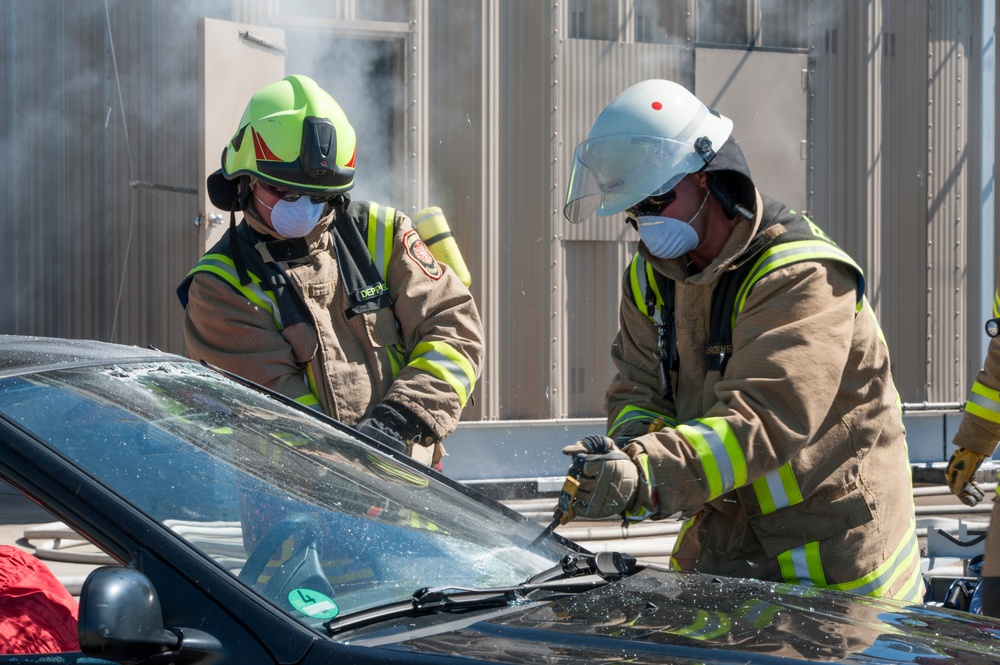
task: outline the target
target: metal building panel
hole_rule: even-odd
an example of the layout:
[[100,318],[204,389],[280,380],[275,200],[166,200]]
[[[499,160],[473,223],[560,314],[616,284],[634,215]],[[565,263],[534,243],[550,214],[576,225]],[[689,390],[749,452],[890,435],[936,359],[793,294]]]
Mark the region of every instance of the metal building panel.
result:
[[426,24],[427,78],[427,198],[421,205],[436,205],[442,208],[472,276],[471,290],[476,300],[484,326],[486,353],[481,376],[471,401],[463,412],[463,420],[487,420],[499,418],[499,348],[502,335],[512,333],[500,323],[499,302],[506,290],[502,287],[499,269],[499,231],[502,223],[496,178],[499,152],[496,140],[499,102],[497,69],[500,60],[496,3],[469,3],[462,0],[446,0],[430,3]]
[[872,170],[877,186],[872,193],[877,216],[867,221],[867,235],[869,239],[868,294],[878,310],[879,319],[888,340],[896,385],[904,402],[940,401],[929,396],[927,350],[933,324],[927,308],[928,278],[927,176],[929,151],[927,85],[926,76],[914,76],[915,64],[927,61],[927,9],[925,3],[894,0],[882,4],[881,22],[872,29],[873,84],[868,88],[878,93],[872,104],[873,133],[878,137],[882,147],[873,156]]
[[199,21],[199,39],[202,56],[200,60],[198,107],[200,117],[198,139],[198,198],[203,221],[198,230],[202,253],[218,241],[229,227],[230,213],[215,207],[208,198],[206,178],[220,167],[222,151],[238,128],[243,113],[251,96],[260,88],[285,77],[285,35],[283,29],[205,18]]
[[969,167],[967,156],[969,81],[968,59],[971,52],[972,14],[968,1],[945,2],[930,0],[928,4],[928,117],[929,153],[927,183],[931,195],[928,199],[928,276],[927,315],[931,326],[926,357],[929,371],[928,378],[928,401],[949,401],[963,398],[968,388],[964,365],[966,253],[967,223],[970,203],[968,187]]
[[606,389],[615,371],[610,355],[610,349],[619,329],[618,313],[622,290],[622,277],[637,246],[637,242],[567,241],[563,243],[565,251],[566,294],[565,301],[565,329],[562,342],[567,350],[567,358],[565,370],[568,395],[567,413],[555,415],[561,418],[585,418],[606,416],[604,405]]
[[552,181],[553,193],[551,209],[556,227],[566,240],[593,240],[618,241],[623,232],[624,215],[607,218],[595,217],[581,224],[571,224],[561,215],[576,146],[585,139],[594,121],[606,105],[628,87],[647,79],[658,78],[677,81],[688,87],[693,88],[693,51],[689,48],[673,44],[610,42],[560,37],[557,46],[556,91],[554,143],[556,169]]
[[708,106],[734,121],[733,135],[741,147],[758,190],[783,202],[795,211],[807,211],[807,97],[806,74],[808,68],[807,55],[796,53],[718,49],[698,49],[695,54],[695,95]]
[[540,4],[532,0],[514,0],[499,2],[499,44],[504,56],[498,66],[498,132],[493,144],[499,155],[500,224],[498,254],[501,289],[498,315],[504,332],[499,347],[493,350],[503,361],[495,378],[499,382],[501,418],[545,418],[561,410],[557,403],[563,399],[556,359],[561,341],[556,337],[553,319],[558,309],[553,305],[562,297],[561,288],[554,276],[553,262],[557,257],[558,241],[554,236],[550,213],[552,154],[550,149],[553,80],[552,23],[550,11],[539,12]]
[[[179,3],[80,3],[14,1],[3,6],[15,56],[2,63],[9,132],[5,132],[13,189],[11,229],[17,246],[8,263],[16,277],[0,328],[7,332],[118,341],[181,351],[180,308],[173,290],[196,254],[191,222],[196,215],[194,157],[196,150],[196,13]],[[198,5],[197,16],[217,12],[219,1]]]

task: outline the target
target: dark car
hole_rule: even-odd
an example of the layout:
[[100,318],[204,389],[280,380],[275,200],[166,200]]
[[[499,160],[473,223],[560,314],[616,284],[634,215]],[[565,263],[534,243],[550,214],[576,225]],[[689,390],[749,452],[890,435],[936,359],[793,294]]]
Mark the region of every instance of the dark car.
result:
[[81,590],[78,628],[82,653],[15,657],[18,662],[92,662],[91,657],[124,663],[606,663],[997,663],[1000,659],[1000,622],[972,614],[803,587],[675,572],[611,552],[594,555],[554,534],[539,540],[539,525],[506,507],[369,440],[349,428],[283,398],[181,357],[151,350],[93,342],[0,336],[0,479],[32,498],[121,564],[93,570]]

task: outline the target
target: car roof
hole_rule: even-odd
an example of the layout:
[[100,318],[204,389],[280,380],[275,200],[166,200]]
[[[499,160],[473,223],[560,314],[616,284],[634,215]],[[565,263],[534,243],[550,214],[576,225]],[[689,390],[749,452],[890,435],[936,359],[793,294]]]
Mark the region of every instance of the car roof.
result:
[[146,349],[135,346],[128,346],[99,341],[12,335],[0,335],[0,376],[6,376],[38,372],[61,367],[130,362],[144,362],[170,360],[189,360],[182,357],[150,348]]

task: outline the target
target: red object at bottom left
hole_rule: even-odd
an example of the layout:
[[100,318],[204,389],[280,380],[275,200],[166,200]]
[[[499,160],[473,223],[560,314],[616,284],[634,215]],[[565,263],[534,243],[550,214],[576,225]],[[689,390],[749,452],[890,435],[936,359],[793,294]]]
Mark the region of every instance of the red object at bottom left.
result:
[[0,545],[0,654],[17,654],[72,652],[79,651],[77,631],[78,603],[43,562],[32,555],[13,546]]

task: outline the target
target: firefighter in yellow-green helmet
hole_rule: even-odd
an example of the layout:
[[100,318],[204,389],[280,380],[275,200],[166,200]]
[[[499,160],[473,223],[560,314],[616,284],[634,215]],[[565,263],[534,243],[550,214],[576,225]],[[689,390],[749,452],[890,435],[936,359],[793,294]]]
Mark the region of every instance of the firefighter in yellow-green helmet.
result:
[[258,90],[250,100],[235,133],[222,151],[221,168],[207,178],[212,204],[231,213],[229,231],[194,266],[177,290],[185,309],[184,330],[188,354],[266,386],[325,413],[430,465],[441,467],[442,440],[453,431],[479,377],[483,353],[483,330],[471,293],[454,272],[435,260],[405,214],[387,205],[350,199],[356,163],[356,134],[339,104],[310,78],[295,74]]

